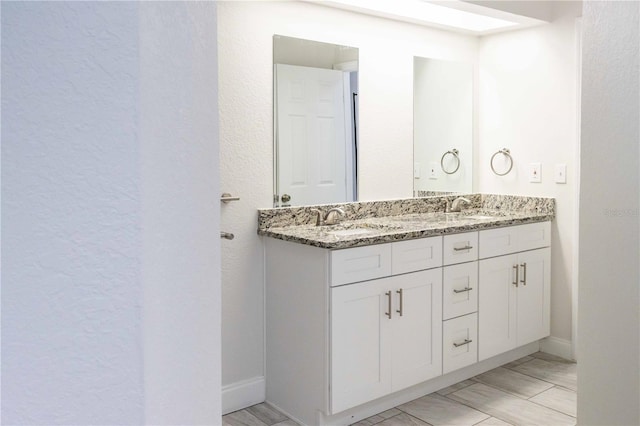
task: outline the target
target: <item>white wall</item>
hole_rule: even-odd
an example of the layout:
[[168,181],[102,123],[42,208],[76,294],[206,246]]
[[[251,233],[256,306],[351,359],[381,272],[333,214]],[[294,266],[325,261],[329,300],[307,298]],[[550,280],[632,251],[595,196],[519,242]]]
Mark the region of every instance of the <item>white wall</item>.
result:
[[273,170],[272,165],[272,36],[276,34],[359,47],[360,174],[360,200],[411,197],[413,182],[413,113],[413,56],[476,62],[478,39],[301,2],[221,2],[218,7],[219,19],[218,38],[219,42],[221,162],[221,189],[240,197],[241,201],[222,206],[222,229],[236,234],[236,239],[223,243],[223,376],[225,408],[237,407],[264,399],[263,364],[263,251],[257,234],[256,208],[270,207],[272,203]]
[[584,6],[583,31],[582,135],[581,152],[580,213],[579,304],[578,423],[582,425],[640,425],[640,338],[639,295],[640,272],[639,266],[640,250],[639,244],[640,176],[638,169],[640,158],[639,99],[640,52],[640,2],[609,2],[587,1]]
[[87,424],[200,423],[215,424],[220,421],[219,290],[218,187],[217,164],[215,3],[183,3],[140,5],[134,2],[2,2],[2,263],[2,424]]
[[[577,57],[575,17],[580,15],[580,2],[554,2],[556,18],[548,25],[481,38],[479,57],[479,140],[475,184],[480,192],[554,197],[556,201],[556,219],[553,223],[552,260],[551,335],[559,340],[566,355],[570,357],[572,284],[576,210],[578,136],[577,138]],[[512,173],[502,177],[497,176],[490,170],[489,161],[494,152],[504,147],[509,148],[514,160]],[[542,183],[529,183],[528,166],[534,162],[542,162]],[[567,164],[568,177],[566,184],[554,184],[554,170],[557,163]],[[500,154],[495,161],[497,170],[502,166]]]

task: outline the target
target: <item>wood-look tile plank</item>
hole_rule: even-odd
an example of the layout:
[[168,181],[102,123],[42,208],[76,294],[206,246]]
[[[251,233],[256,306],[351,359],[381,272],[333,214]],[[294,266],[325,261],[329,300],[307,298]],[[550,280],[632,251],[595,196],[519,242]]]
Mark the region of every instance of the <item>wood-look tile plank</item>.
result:
[[230,426],[270,426],[267,425],[248,411],[249,410],[243,409],[223,416],[223,423],[227,424]]
[[576,376],[577,366],[575,363],[563,363],[534,358],[534,359],[518,366],[514,367],[513,370],[575,391],[577,390],[577,374]]
[[401,414],[401,411],[396,408],[393,408],[391,409],[378,414],[386,419],[393,417],[399,414]]
[[512,426],[511,424],[503,421],[494,417],[490,417],[490,418],[479,423],[474,426]]
[[531,355],[531,356],[535,358],[542,359],[548,361],[558,362],[563,363],[571,363],[571,364],[575,363],[575,361],[570,360],[554,355],[542,352],[537,352]]
[[465,380],[463,381],[437,391],[436,393],[443,396],[448,395],[448,394],[464,388],[473,384],[477,382],[470,380]]
[[481,383],[477,383],[449,395],[447,397],[514,425],[525,425],[532,426],[536,425],[545,426],[551,425],[558,426],[573,426],[576,422],[575,418],[515,396]]
[[577,396],[576,392],[558,387],[554,387],[539,394],[529,399],[529,400],[564,413],[576,417],[577,415]]
[[397,415],[387,419],[380,423],[375,426],[433,426],[419,419],[409,415],[405,413],[401,413]]
[[286,420],[278,423],[273,426],[301,426],[296,422],[290,419],[288,419]]
[[534,396],[544,391],[553,387],[553,384],[520,373],[506,368],[499,367],[477,376],[473,378],[479,382],[501,389],[507,392],[526,399]]
[[286,416],[266,403],[262,403],[247,408],[246,410],[248,411],[257,418],[269,426],[271,426],[277,423],[282,422],[288,419]]
[[506,364],[501,367],[508,368],[512,368],[519,365],[532,360],[535,359],[531,356],[526,356],[522,358],[521,358]]
[[436,394],[431,394],[415,400],[397,407],[400,410],[410,415],[418,418],[434,426],[441,425],[473,425],[491,416],[474,409],[458,403]]

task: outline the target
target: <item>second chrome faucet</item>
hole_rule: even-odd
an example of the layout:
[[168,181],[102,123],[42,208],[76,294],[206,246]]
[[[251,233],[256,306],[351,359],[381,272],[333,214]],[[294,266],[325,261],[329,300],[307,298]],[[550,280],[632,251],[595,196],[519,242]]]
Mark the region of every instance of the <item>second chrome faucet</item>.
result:
[[327,211],[326,215],[323,215],[322,211],[318,209],[311,209],[312,212],[316,213],[316,226],[330,225],[334,225],[340,222],[340,218],[345,216],[345,212],[340,208],[335,207]]

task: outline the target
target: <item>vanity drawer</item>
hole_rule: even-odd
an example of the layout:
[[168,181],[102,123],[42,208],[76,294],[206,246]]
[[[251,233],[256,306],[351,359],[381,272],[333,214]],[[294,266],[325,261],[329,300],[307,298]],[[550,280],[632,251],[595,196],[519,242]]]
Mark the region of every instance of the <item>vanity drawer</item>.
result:
[[448,265],[466,262],[473,261],[478,259],[478,231],[458,234],[448,235],[444,236],[443,243],[443,264]]
[[550,222],[542,222],[501,228],[490,230],[480,231],[479,236],[479,243],[480,247],[479,258],[485,258],[499,256],[507,254],[550,246],[551,236],[551,229]]
[[392,243],[392,273],[395,275],[438,267],[442,266],[442,236],[411,240]]
[[472,313],[477,311],[478,303],[478,262],[470,262],[461,264],[443,267],[443,319],[446,320]]
[[331,251],[330,255],[331,287],[335,286],[389,276],[391,275],[392,247],[390,243]]
[[477,312],[464,316],[448,320],[443,322],[443,374],[450,372],[477,362],[478,353],[477,348]]

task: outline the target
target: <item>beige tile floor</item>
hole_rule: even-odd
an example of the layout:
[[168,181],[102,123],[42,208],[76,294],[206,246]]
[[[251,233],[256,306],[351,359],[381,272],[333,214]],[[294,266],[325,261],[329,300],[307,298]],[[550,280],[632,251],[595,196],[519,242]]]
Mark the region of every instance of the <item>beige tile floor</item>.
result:
[[[556,426],[576,424],[576,363],[539,352],[454,385],[358,422],[356,426],[453,425],[477,425],[481,426],[504,425],[527,425]],[[223,426],[293,426],[297,424],[267,404],[263,403],[223,416]]]

